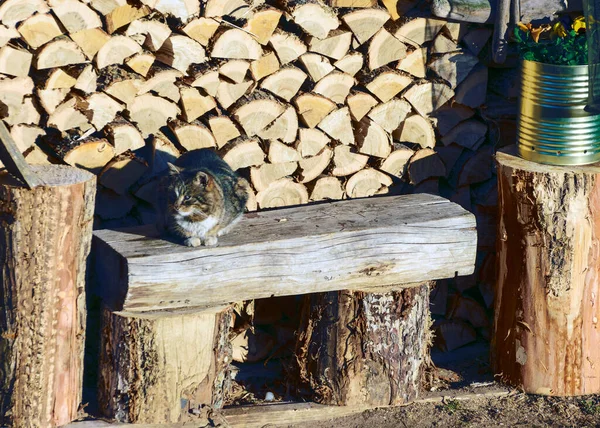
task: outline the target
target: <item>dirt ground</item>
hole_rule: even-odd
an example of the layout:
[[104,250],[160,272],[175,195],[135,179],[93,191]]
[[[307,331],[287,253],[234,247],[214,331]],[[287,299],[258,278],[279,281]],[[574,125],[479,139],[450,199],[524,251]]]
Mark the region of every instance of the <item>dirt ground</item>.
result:
[[442,403],[417,403],[402,407],[371,410],[355,415],[328,421],[296,424],[289,427],[298,428],[369,428],[468,427],[482,428],[503,426],[508,427],[572,427],[577,428],[600,427],[600,395],[572,398],[560,398],[535,396],[519,393],[512,393],[506,397],[480,398],[469,400],[447,400]]

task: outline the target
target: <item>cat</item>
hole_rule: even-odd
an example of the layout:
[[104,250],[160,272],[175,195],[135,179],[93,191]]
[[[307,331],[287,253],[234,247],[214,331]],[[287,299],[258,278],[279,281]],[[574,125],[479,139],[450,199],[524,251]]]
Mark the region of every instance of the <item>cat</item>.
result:
[[241,218],[247,203],[249,186],[248,182],[237,174],[212,149],[199,149],[186,152],[173,163],[168,163],[168,170],[161,180],[158,197],[158,231],[173,237],[186,246],[196,247],[201,245],[208,246],[218,246],[218,237],[230,231]]

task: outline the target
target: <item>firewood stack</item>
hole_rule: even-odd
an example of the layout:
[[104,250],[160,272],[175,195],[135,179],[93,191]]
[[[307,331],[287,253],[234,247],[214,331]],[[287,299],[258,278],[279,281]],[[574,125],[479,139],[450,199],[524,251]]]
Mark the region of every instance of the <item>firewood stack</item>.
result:
[[[184,150],[214,147],[232,167],[248,178],[254,188],[248,210],[307,203],[311,201],[364,197],[391,192],[423,192],[441,194],[477,214],[483,272],[490,269],[495,236],[496,179],[492,164],[493,145],[479,108],[485,104],[488,73],[486,48],[492,29],[479,25],[455,23],[431,18],[427,7],[411,1],[376,0],[275,0],[269,3],[230,0],[5,0],[0,7],[0,112],[29,163],[66,163],[84,168],[99,175],[95,227],[123,226],[152,222],[157,176]],[[478,328],[485,328],[490,320],[472,320],[470,307],[489,295],[489,284],[476,276],[458,281],[455,293],[441,305],[456,324],[464,318]],[[475,299],[462,295],[465,290],[475,290],[482,289]]]

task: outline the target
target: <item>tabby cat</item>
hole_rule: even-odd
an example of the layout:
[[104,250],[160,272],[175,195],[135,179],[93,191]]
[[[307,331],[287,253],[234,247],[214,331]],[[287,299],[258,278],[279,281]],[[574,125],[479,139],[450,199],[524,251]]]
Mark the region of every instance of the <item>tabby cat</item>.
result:
[[158,198],[159,202],[158,227],[160,231],[173,237],[185,245],[194,247],[202,245],[215,247],[218,243],[218,237],[229,231],[240,219],[244,211],[248,197],[248,182],[240,177],[211,149],[199,149],[187,152],[177,159],[174,164],[169,163],[168,173],[162,178]]

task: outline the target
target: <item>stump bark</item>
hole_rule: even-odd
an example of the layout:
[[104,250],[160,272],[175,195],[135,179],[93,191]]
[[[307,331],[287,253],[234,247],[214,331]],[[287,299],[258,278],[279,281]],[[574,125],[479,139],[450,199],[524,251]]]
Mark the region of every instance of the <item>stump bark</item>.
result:
[[499,223],[497,251],[497,287],[495,299],[495,322],[491,354],[494,370],[505,381],[530,393],[564,396],[600,393],[600,263],[600,169],[598,165],[564,167],[537,164],[519,158],[511,150],[497,153],[499,193]]
[[429,360],[429,281],[396,291],[367,292],[359,291],[343,291],[313,294],[306,297],[296,353],[300,378],[314,393],[314,400],[324,404],[366,406],[394,405],[408,402],[418,397],[425,362]]
[[103,410],[104,415],[119,422],[153,424],[182,422],[191,409],[204,404],[217,408],[221,408],[228,393],[230,384],[229,367],[232,352],[229,335],[233,320],[233,310],[222,308],[202,311],[194,309],[177,312],[131,313],[103,310],[99,372],[99,408]]
[[85,329],[85,268],[91,242],[96,179],[92,174],[76,168],[64,166],[35,166],[31,167],[46,184],[29,190],[5,172],[0,175],[0,323],[0,425],[19,427],[37,426],[42,427],[64,425],[75,419],[81,402]]

